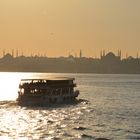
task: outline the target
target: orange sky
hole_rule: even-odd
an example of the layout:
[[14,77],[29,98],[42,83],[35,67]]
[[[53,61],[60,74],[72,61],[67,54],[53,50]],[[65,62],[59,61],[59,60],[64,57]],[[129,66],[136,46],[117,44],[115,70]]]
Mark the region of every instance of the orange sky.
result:
[[117,50],[121,48],[123,56],[125,56],[126,52],[130,55],[136,56],[137,51],[140,55],[140,15],[140,0],[39,0],[0,0],[0,55],[2,55],[2,51],[10,52],[17,49],[21,52],[23,51],[25,55],[36,54],[45,54],[49,56],[66,56],[70,53],[75,55],[75,53],[79,54],[79,50],[82,49],[84,56],[88,56],[99,57],[99,53],[101,49],[105,49],[107,53],[107,51],[114,51],[117,55]]

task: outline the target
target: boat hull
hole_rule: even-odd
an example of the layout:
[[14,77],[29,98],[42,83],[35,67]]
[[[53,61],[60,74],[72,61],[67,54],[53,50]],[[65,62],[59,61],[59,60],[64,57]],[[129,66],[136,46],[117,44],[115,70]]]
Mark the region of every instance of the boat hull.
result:
[[76,93],[69,95],[71,96],[59,96],[61,95],[57,96],[26,96],[20,97],[17,99],[18,103],[18,105],[23,106],[47,106],[55,104],[67,104],[76,103],[77,101],[76,97],[78,96],[79,92],[74,92]]

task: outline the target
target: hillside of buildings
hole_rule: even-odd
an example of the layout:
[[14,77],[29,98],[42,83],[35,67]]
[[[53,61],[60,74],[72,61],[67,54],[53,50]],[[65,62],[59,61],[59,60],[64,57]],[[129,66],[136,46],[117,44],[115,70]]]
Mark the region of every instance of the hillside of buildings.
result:
[[102,53],[100,58],[89,58],[83,57],[80,55],[79,57],[75,57],[71,55],[67,57],[62,57],[52,58],[40,56],[31,56],[29,57],[21,55],[22,56],[17,56],[15,57],[8,53],[3,56],[0,60],[0,71],[3,72],[44,72],[71,73],[102,73],[109,74],[107,73],[123,74],[121,73],[130,74],[140,74],[140,59],[139,57],[135,58],[131,57],[131,56],[124,59],[121,59],[121,54],[115,55],[114,53],[110,52],[106,54]]

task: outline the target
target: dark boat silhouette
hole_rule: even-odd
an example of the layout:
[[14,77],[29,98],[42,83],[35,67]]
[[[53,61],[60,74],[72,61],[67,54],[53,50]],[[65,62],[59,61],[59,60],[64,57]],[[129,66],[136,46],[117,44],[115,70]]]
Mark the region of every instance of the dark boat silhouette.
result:
[[19,85],[18,97],[17,100],[19,105],[24,106],[44,106],[52,104],[58,104],[67,103],[71,103],[76,101],[76,98],[79,94],[79,90],[75,90],[74,87],[76,87],[76,84],[72,81],[76,80],[74,78],[62,77],[53,77],[55,78],[39,79],[22,79]]

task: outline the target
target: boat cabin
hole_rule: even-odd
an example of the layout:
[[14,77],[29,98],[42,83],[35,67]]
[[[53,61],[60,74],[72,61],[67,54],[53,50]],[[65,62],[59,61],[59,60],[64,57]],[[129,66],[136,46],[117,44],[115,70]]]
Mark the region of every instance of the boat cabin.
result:
[[58,103],[66,101],[70,101],[75,100],[76,97],[78,96],[79,92],[78,90],[74,90],[74,87],[76,87],[76,84],[72,81],[76,80],[74,78],[60,77],[54,77],[56,78],[38,79],[22,79],[19,86],[18,96],[17,101],[18,99],[19,103],[23,102],[25,103],[27,102],[40,103],[38,104],[42,103],[44,104],[54,102]]

